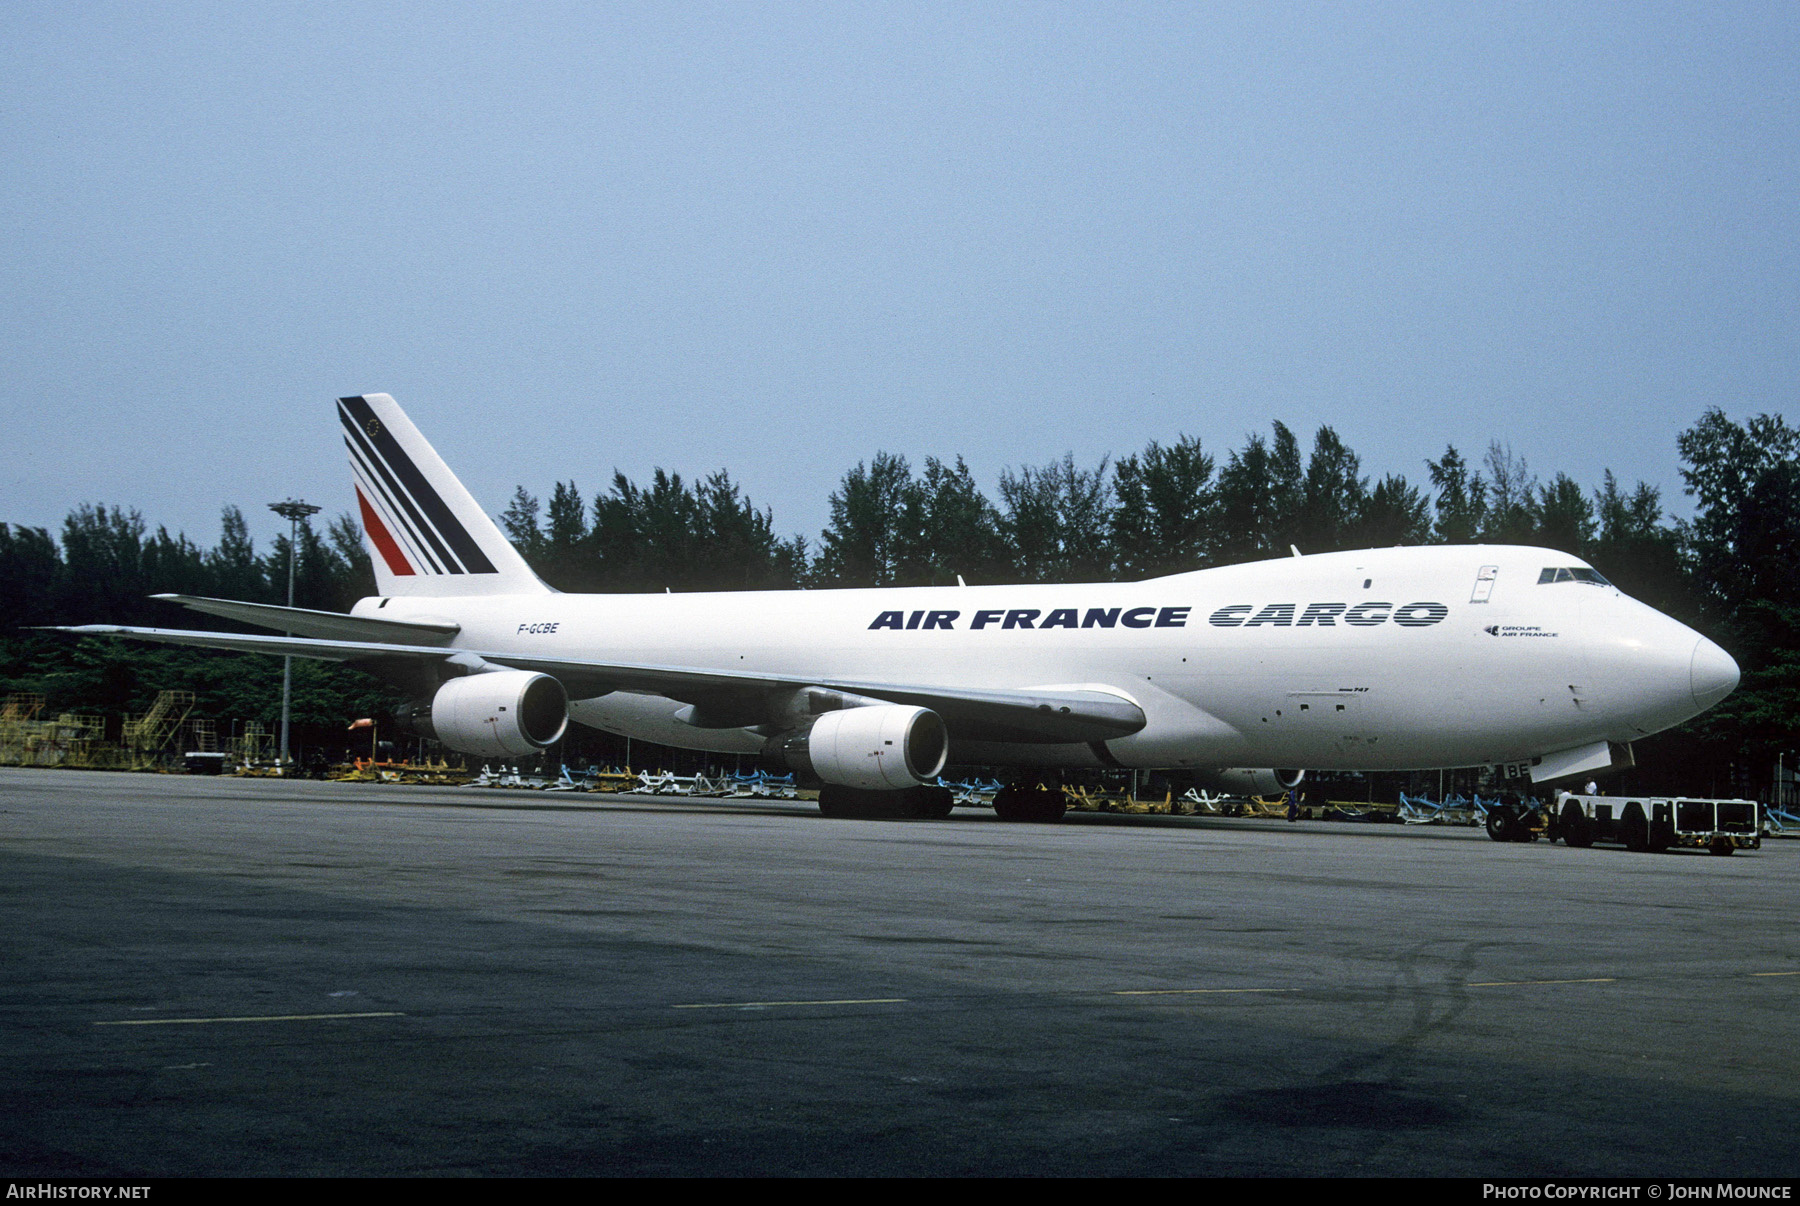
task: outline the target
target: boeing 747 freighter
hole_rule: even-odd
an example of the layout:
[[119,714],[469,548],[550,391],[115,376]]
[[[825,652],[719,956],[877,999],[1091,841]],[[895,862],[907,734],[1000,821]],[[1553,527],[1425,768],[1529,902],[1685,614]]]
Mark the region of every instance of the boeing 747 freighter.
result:
[[378,593],[343,614],[186,596],[161,596],[189,608],[295,636],[96,626],[64,631],[355,663],[401,684],[415,699],[415,720],[450,749],[489,758],[527,755],[558,742],[571,722],[680,748],[767,756],[818,777],[823,811],[948,812],[948,792],[932,786],[947,762],[1017,768],[1016,780],[995,801],[1002,817],[1047,820],[1062,815],[1061,794],[1040,787],[1068,767],[1117,767],[1196,771],[1263,766],[1291,786],[1306,769],[1366,771],[1500,765],[1536,783],[1620,766],[1634,741],[1708,710],[1738,685],[1736,662],[1708,638],[1622,593],[1578,557],[1539,547],[1462,545],[1389,548],[1288,557],[1126,583],[606,595],[560,594],[540,581],[389,395],[344,397],[338,406]]

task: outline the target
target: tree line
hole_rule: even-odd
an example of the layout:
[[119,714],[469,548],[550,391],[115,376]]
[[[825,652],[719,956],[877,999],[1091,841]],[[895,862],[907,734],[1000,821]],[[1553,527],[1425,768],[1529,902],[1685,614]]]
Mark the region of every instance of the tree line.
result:
[[1659,491],[1642,483],[1627,493],[1610,476],[1591,496],[1564,473],[1542,484],[1508,448],[1496,442],[1477,466],[1452,447],[1426,465],[1428,481],[1417,486],[1398,473],[1373,481],[1333,428],[1320,428],[1307,455],[1292,430],[1277,421],[1269,438],[1255,432],[1220,465],[1197,438],[1185,437],[1087,467],[1064,459],[1000,473],[997,501],[986,497],[964,460],[927,457],[917,473],[905,457],[883,452],[847,471],[829,499],[830,522],[811,548],[803,537],[778,538],[770,512],[757,510],[722,470],[691,486],[659,468],[647,489],[616,472],[610,488],[585,501],[575,481],[555,483],[546,505],[521,485],[500,520],[511,541],[553,586],[584,591],[702,590],[1130,580],[1288,554],[1376,546],[1479,541],[1540,544],[1635,565],[1658,544],[1666,571],[1679,560],[1679,527],[1665,524]]
[[[1330,426],[1318,429],[1309,448],[1282,422],[1219,458],[1190,436],[1089,465],[1069,455],[1044,465],[1004,469],[990,499],[963,459],[928,456],[917,471],[904,456],[881,452],[845,472],[829,499],[829,522],[815,542],[778,533],[771,510],[757,508],[724,469],[693,481],[659,468],[644,486],[615,471],[607,488],[585,498],[574,480],[554,484],[545,502],[521,485],[497,521],[528,562],[552,586],[567,591],[738,590],[1128,580],[1277,556],[1373,546],[1484,542],[1544,545],[1586,558],[1629,594],[1701,628],[1731,651],[1745,671],[1740,692],[1682,732],[1688,757],[1748,774],[1793,744],[1800,707],[1800,456],[1800,434],[1776,413],[1740,423],[1713,409],[1676,439],[1693,520],[1671,519],[1658,490],[1642,482],[1626,489],[1608,472],[1590,489],[1561,472],[1543,480],[1498,440],[1476,461],[1449,446],[1415,481],[1395,472],[1375,477]],[[144,700],[128,684],[144,660],[164,659],[157,670],[237,683],[211,701],[244,717],[267,718],[271,659],[214,657],[189,651],[35,639],[18,626],[54,623],[182,624],[176,612],[145,597],[167,591],[285,603],[289,546],[285,535],[259,554],[238,508],[225,507],[218,544],[207,550],[118,506],[78,506],[55,538],[45,529],[0,523],[0,617],[8,626],[0,656],[0,686],[121,710]],[[303,522],[295,549],[297,605],[342,611],[374,587],[356,521],[343,514],[320,531]],[[357,672],[308,663],[307,722],[323,725],[392,699]],[[244,664],[244,671],[197,670],[202,665]]]

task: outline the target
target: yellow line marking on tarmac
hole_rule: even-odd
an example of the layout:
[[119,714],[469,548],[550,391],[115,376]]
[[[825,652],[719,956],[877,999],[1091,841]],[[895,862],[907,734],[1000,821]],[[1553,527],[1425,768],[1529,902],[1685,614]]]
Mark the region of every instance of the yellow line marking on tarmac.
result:
[[1607,977],[1605,978],[1561,979],[1533,980],[1501,982],[1471,982],[1466,987],[1526,986],[1617,982],[1615,978]]
[[1782,972],[1749,973],[1754,977],[1774,977],[1793,976],[1800,975],[1800,971],[1786,971]]
[[1287,993],[1299,990],[1286,988],[1223,988],[1219,989],[1160,990],[1114,990],[1110,995],[1129,996],[1196,995],[1220,995],[1266,993]]
[[97,1021],[91,1024],[98,1026],[149,1026],[162,1025],[296,1021],[408,1016],[404,1012],[387,1011],[381,1012],[332,1013],[322,1014],[246,1016],[123,1020],[117,1021]]
[[877,998],[867,999],[802,1000],[685,1004],[673,1005],[674,1009],[731,1009],[818,1005],[856,1005],[906,1002],[906,998]]

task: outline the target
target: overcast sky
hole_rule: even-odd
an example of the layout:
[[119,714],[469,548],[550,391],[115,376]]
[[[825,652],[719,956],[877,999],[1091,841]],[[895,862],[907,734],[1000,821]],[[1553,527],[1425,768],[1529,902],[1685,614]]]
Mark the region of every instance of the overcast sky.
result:
[[725,466],[783,531],[816,539],[837,479],[878,450],[966,458],[991,496],[1000,469],[1074,454],[1085,464],[1189,433],[1223,456],[1278,418],[1303,436],[1332,424],[1372,472],[1425,480],[1424,461],[1453,443],[1474,459],[1500,437],[1540,475],[1649,480],[1684,515],[1674,437],[1707,410],[1792,413],[1800,370],[1800,5],[1181,5],[823,4],[320,4],[300,5],[11,3],[0,10],[0,520],[53,527],[79,502],[121,503],[211,546],[222,504],[242,504],[264,541],[281,525],[262,504],[296,494],[338,513],[354,506],[331,398],[354,392],[392,392],[492,514],[520,483],[540,494],[570,477],[590,496],[617,468],[642,481],[659,464],[691,478]]

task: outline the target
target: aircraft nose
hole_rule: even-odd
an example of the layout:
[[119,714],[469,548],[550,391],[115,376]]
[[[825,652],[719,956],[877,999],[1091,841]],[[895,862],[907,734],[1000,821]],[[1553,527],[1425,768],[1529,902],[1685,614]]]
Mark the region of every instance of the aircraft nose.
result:
[[1740,679],[1739,667],[1733,658],[1711,640],[1701,636],[1695,644],[1690,665],[1691,688],[1696,706],[1703,710],[1710,708],[1724,699],[1738,686]]

